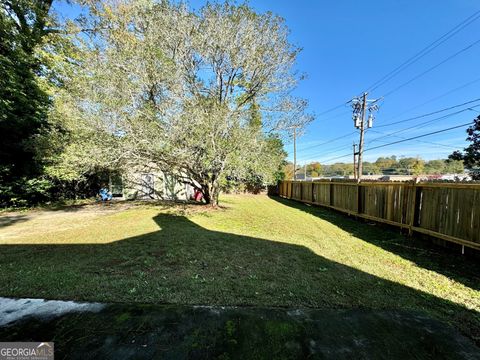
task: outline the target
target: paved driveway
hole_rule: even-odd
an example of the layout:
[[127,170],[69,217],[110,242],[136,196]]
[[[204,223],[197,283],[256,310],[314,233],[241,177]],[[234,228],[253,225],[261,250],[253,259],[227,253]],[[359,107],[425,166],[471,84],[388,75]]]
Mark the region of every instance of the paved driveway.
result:
[[70,302],[45,302],[41,300],[22,300],[0,299],[0,337],[0,341],[55,341],[55,359],[294,359],[480,359],[480,349],[471,341],[447,325],[418,314],[394,311],[289,309],[269,308],[211,307],[105,304],[81,304]]

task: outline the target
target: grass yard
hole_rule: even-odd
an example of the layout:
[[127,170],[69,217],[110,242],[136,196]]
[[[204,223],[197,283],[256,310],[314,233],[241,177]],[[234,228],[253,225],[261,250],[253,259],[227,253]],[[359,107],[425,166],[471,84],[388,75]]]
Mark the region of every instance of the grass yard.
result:
[[110,302],[283,306],[294,307],[394,309],[420,311],[452,324],[480,344],[480,264],[455,254],[447,254],[403,237],[396,231],[358,221],[338,213],[278,198],[248,195],[222,197],[222,210],[206,210],[199,206],[176,206],[120,203],[112,206],[90,205],[50,211],[46,210],[0,214],[0,296],[52,298]]

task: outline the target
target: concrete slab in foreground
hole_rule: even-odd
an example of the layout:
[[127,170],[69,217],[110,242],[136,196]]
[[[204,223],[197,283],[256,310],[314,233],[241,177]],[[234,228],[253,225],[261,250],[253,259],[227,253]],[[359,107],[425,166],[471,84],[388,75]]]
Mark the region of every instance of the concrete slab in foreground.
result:
[[0,341],[55,341],[55,358],[60,359],[249,359],[434,359],[480,359],[480,349],[469,339],[463,336],[451,327],[420,314],[392,311],[350,310],[331,310],[260,308],[169,306],[154,305],[84,304],[69,302],[48,302],[30,299],[14,300],[0,298]]

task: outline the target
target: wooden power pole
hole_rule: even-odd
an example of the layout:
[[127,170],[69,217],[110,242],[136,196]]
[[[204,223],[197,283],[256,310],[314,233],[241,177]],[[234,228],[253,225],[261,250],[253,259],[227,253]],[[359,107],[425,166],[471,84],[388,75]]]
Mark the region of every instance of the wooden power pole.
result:
[[[358,152],[356,152],[356,147],[354,144],[354,167],[355,165],[355,154],[358,154],[358,158],[356,170],[356,175],[354,171],[354,173],[358,182],[360,182],[362,177],[363,171],[363,161],[364,143],[365,131],[366,127],[371,128],[373,125],[373,121],[374,117],[373,112],[378,110],[378,105],[376,104],[380,99],[372,100],[368,100],[366,91],[360,98],[354,98],[352,101],[354,126],[360,130],[360,138],[358,146]],[[366,118],[367,109],[369,112],[369,116],[368,121]]]
[[296,179],[296,145],[296,126],[294,126],[293,129],[293,133],[294,151],[294,162],[293,177],[294,182]]
[[360,181],[362,176],[363,170],[363,152],[364,142],[365,122],[365,118],[367,107],[367,93],[364,93],[362,97],[362,101],[360,129],[360,139],[359,144],[358,161],[357,180]]
[[353,143],[353,165],[354,175],[354,179],[357,179],[357,167],[356,160],[357,154],[356,149],[356,145],[357,144]]

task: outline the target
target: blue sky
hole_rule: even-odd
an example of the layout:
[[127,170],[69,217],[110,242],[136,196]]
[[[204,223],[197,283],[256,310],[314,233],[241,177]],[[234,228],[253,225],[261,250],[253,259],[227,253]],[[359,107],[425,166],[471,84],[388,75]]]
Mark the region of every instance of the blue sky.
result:
[[[297,160],[300,164],[316,160],[325,163],[340,161],[351,162],[351,156],[329,161],[334,158],[351,152],[353,140],[358,142],[358,135],[354,130],[350,107],[346,106],[320,116],[325,111],[343,103],[357,95],[402,63],[480,9],[480,3],[476,0],[415,0],[372,0],[302,1],[278,0],[274,1],[252,0],[249,4],[259,12],[271,11],[283,17],[291,31],[290,40],[303,49],[298,59],[297,69],[307,74],[307,79],[300,84],[295,94],[307,99],[310,104],[310,110],[318,116],[297,143]],[[410,118],[469,101],[480,97],[480,42],[462,53],[402,88],[385,97],[377,114],[373,129],[366,134],[366,148],[402,139],[394,136],[387,137],[383,135],[411,127],[395,136],[407,138],[469,122],[480,114],[480,101],[433,116],[409,121],[390,126],[379,126],[392,122]],[[425,159],[446,158],[453,150],[465,147],[465,129],[461,128],[420,139],[365,152],[365,161],[373,161],[380,156],[420,156]],[[480,18],[370,94],[369,98],[380,97],[471,44],[480,39]],[[468,110],[451,117],[437,120],[422,126],[424,122],[475,105],[478,112]],[[75,11],[61,5],[62,14],[73,16]],[[293,159],[293,144],[286,144],[289,160]],[[197,10],[205,1],[196,0],[189,3]],[[326,144],[321,144],[337,137],[342,139]]]

